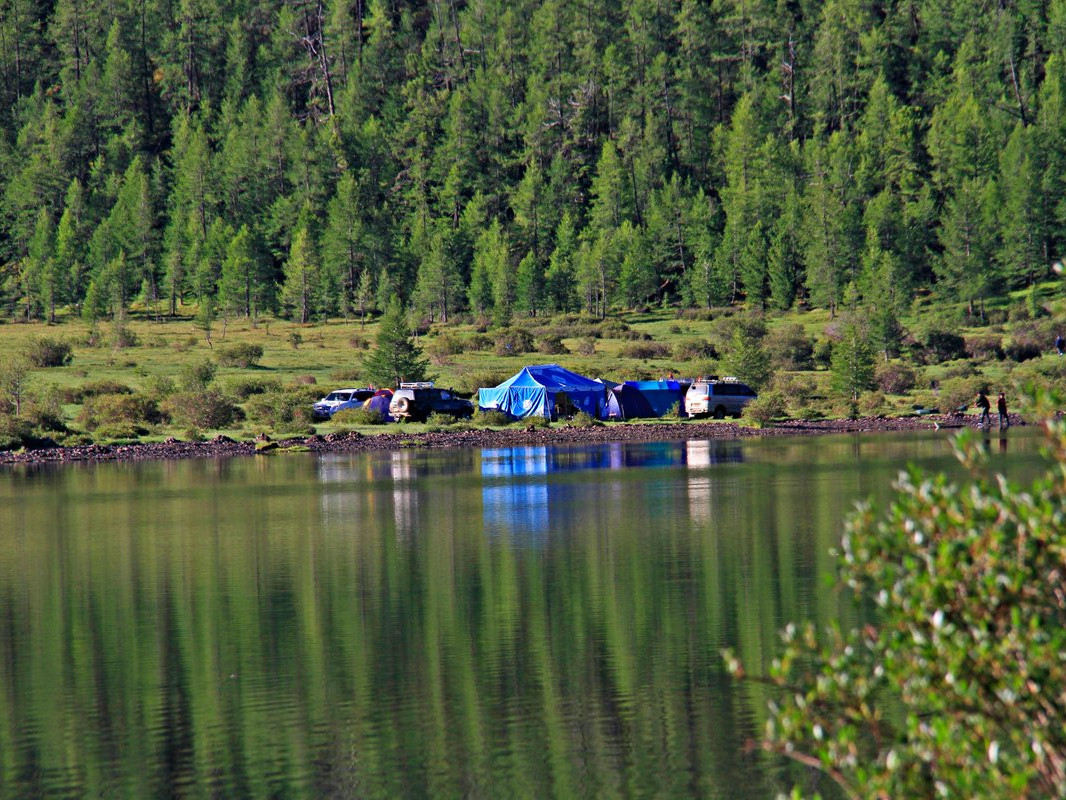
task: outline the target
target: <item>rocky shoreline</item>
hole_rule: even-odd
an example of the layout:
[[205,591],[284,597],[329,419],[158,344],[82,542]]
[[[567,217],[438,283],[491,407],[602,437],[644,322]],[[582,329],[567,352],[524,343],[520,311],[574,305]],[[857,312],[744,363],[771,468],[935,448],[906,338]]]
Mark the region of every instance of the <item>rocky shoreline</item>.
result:
[[[70,463],[210,458],[291,452],[342,453],[419,448],[520,446],[577,443],[719,439],[750,437],[811,435],[857,432],[884,432],[977,427],[978,416],[929,415],[920,417],[872,417],[842,420],[789,420],[758,429],[727,422],[688,422],[684,424],[645,422],[583,427],[509,429],[501,430],[479,429],[427,433],[391,432],[367,436],[356,432],[340,433],[274,441],[262,437],[258,440],[238,441],[221,435],[207,441],[182,441],[172,438],[163,442],[114,445],[92,445],[0,452],[0,465]],[[1025,425],[1021,417],[1011,416],[1012,425]]]

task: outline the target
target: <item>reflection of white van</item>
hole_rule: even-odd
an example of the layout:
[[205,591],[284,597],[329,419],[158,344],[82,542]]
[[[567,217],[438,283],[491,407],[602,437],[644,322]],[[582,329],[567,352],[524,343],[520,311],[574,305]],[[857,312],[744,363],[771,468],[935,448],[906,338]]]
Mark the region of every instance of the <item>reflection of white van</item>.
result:
[[688,390],[685,397],[685,409],[689,416],[711,415],[720,420],[728,415],[739,417],[747,404],[757,397],[757,393],[747,385],[732,377],[719,379],[715,378],[695,381]]
[[362,407],[364,401],[373,396],[375,390],[367,388],[348,388],[332,391],[313,405],[315,417],[328,419],[339,410]]

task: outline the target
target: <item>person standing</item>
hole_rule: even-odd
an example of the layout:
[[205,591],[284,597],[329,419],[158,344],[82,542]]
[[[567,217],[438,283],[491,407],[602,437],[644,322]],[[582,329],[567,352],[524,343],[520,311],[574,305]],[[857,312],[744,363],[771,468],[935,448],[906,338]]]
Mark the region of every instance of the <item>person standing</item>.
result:
[[981,410],[980,419],[980,424],[982,428],[988,428],[990,425],[990,402],[984,389],[980,390],[975,406]]
[[1059,356],[1062,356],[1066,350],[1066,340],[1064,340],[1062,334],[1057,334],[1055,341],[1055,347],[1057,352]]
[[998,396],[997,401],[997,406],[999,425],[1001,429],[1006,428],[1010,425],[1006,401],[1004,393],[1001,391]]

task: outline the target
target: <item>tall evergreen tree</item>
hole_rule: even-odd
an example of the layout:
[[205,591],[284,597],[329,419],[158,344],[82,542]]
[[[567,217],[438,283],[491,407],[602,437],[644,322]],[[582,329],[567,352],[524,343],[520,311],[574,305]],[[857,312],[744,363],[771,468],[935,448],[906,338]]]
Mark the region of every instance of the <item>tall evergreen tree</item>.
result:
[[422,351],[412,340],[410,329],[404,319],[404,311],[395,297],[389,304],[379,324],[375,346],[364,359],[363,364],[367,380],[373,385],[397,387],[403,381],[419,381],[427,379],[428,361],[422,357]]
[[288,260],[285,265],[285,280],[281,294],[282,302],[292,317],[302,323],[307,323],[318,314],[322,306],[322,300],[320,293],[322,278],[308,230],[301,227],[294,236]]

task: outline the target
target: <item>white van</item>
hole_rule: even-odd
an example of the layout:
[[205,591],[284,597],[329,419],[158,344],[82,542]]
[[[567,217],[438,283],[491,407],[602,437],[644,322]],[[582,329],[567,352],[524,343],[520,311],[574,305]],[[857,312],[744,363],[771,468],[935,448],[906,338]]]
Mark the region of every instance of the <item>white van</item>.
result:
[[757,397],[757,393],[747,385],[732,377],[701,379],[692,383],[685,396],[685,409],[688,415],[693,417],[709,415],[721,420],[728,415],[739,417],[747,404]]

